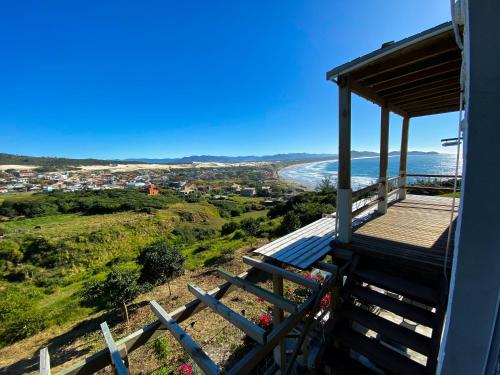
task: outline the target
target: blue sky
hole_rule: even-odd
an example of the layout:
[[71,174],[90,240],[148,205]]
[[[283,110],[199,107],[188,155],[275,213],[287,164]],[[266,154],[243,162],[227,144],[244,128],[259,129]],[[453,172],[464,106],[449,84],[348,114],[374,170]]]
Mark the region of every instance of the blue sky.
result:
[[[116,158],[139,157],[172,157],[199,154],[226,155],[258,155],[292,152],[337,153],[337,86],[325,80],[325,73],[331,68],[377,48],[385,41],[397,40],[449,20],[449,4],[448,0],[282,1],[40,1],[4,2],[0,16],[0,42],[2,53],[0,61],[0,152],[45,156]],[[412,120],[410,131],[410,149],[447,151],[440,148],[440,138],[455,136],[456,113]],[[353,98],[352,143],[355,150],[377,150],[379,139],[379,109],[361,98]],[[399,149],[401,117],[391,116],[390,149]]]

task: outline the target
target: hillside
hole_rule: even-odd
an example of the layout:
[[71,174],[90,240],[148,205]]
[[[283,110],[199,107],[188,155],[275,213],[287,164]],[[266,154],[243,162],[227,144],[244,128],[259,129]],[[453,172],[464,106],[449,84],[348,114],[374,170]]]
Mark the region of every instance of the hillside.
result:
[[60,157],[39,157],[1,153],[0,154],[0,165],[24,165],[50,167],[62,168],[65,167],[73,167],[95,165],[107,165],[118,162],[117,160],[105,160],[88,158],[86,159],[58,158]]

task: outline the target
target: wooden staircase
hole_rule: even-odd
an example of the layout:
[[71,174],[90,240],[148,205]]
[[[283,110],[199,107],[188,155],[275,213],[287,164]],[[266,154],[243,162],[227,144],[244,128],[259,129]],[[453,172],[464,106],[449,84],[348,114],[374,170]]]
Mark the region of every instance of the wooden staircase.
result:
[[331,368],[333,374],[431,374],[435,373],[436,363],[446,302],[446,289],[435,282],[420,279],[410,273],[398,272],[397,268],[391,268],[386,259],[383,268],[368,258],[362,258],[355,254],[342,294],[343,302],[338,312],[336,321],[332,333],[332,339],[326,350],[330,353],[324,363]]

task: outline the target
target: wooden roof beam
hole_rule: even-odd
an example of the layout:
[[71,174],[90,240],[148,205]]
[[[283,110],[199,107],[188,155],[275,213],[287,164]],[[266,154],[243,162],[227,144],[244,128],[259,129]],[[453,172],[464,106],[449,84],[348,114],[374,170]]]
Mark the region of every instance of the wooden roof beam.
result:
[[409,112],[409,117],[417,117],[431,115],[439,114],[444,113],[455,112],[459,110],[459,108],[456,104],[451,106],[447,106],[436,108],[425,110],[416,111]]
[[449,52],[458,50],[452,32],[439,37],[442,41],[430,43],[426,43],[424,52],[424,46],[419,46],[419,48],[412,48],[410,47],[399,51],[388,57],[382,61],[376,61],[369,66],[361,68],[357,71],[354,71],[348,75],[354,80],[363,80],[371,78],[417,62],[424,61]]
[[460,91],[455,89],[450,91],[442,93],[437,93],[434,95],[429,95],[425,97],[421,98],[408,99],[402,102],[396,102],[405,108],[422,103],[436,102],[443,101],[449,99],[459,99]]
[[417,110],[424,110],[427,108],[431,109],[436,107],[452,105],[456,104],[458,107],[460,99],[459,95],[458,95],[454,98],[438,101],[440,100],[433,100],[423,103],[419,103],[407,106],[406,108],[408,112],[412,112]]
[[409,84],[442,76],[451,73],[459,74],[461,67],[461,61],[457,61],[452,63],[441,66],[435,67],[424,72],[419,72],[413,73],[407,76],[396,79],[385,83],[372,85],[372,89],[373,89],[377,92],[385,90],[391,89]]
[[361,81],[363,85],[368,85],[370,86],[377,85],[404,77],[409,76],[413,74],[422,73],[435,68],[456,62],[461,62],[462,59],[459,51],[453,51],[446,54],[440,55],[432,59],[420,61],[414,64],[408,65],[380,75],[378,75],[370,79]]
[[442,76],[438,78],[432,77],[429,79],[424,79],[418,82],[405,85],[401,86],[396,89],[381,90],[377,90],[377,93],[382,96],[390,98],[391,97],[402,94],[414,93],[417,90],[421,90],[430,88],[446,84],[453,84],[451,83],[459,84],[460,79],[458,75],[454,72]]
[[422,90],[412,93],[404,95],[392,95],[387,98],[396,104],[414,100],[414,99],[418,99],[422,98],[429,97],[436,94],[441,94],[449,92],[460,91],[460,85],[454,82],[453,84],[448,84],[426,89],[427,90]]
[[348,85],[351,91],[364,98],[380,106],[387,105],[388,109],[393,112],[405,118],[406,113],[403,109],[387,100],[383,97],[377,94],[372,88],[366,87],[354,82],[349,82]]

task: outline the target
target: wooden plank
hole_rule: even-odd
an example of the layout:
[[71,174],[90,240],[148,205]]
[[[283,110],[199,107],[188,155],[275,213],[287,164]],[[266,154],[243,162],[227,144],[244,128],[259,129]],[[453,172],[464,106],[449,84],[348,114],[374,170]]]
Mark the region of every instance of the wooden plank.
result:
[[50,361],[49,350],[48,352],[48,347],[45,347],[40,350],[40,356],[39,361],[40,359],[39,366],[39,371],[40,375],[51,375]]
[[375,305],[381,308],[392,312],[402,317],[423,325],[432,328],[436,316],[430,311],[408,303],[396,299],[362,286],[352,284],[345,292],[354,296],[354,297],[371,305]]
[[286,254],[290,254],[299,249],[306,246],[310,243],[315,241],[319,236],[324,236],[329,234],[332,236],[335,229],[335,219],[330,219],[327,221],[322,222],[321,226],[317,226],[310,229],[307,232],[299,230],[295,231],[295,236],[288,241],[287,242],[283,242],[278,246],[268,249],[264,252],[260,251],[253,251],[255,252],[272,258],[274,254],[279,253],[286,250]]
[[298,311],[297,307],[294,303],[287,299],[282,296],[276,294],[258,286],[250,282],[240,278],[222,269],[218,269],[219,276],[229,282],[237,286],[242,289],[251,293],[263,299],[272,304],[277,306],[286,311],[290,313],[295,313]]
[[350,329],[344,325],[340,325],[335,331],[336,336],[349,348],[365,356],[383,368],[391,371],[389,373],[411,375],[421,375],[425,374],[425,367],[398,353],[380,344],[375,340],[367,337]]
[[244,256],[243,259],[244,263],[245,263],[261,270],[267,272],[271,274],[280,276],[286,279],[295,283],[316,291],[320,288],[321,284],[315,281],[298,274],[281,268],[259,260]]
[[[279,367],[281,374],[286,367],[286,338],[281,340],[280,339],[278,346],[274,350],[274,354],[275,362]],[[273,281],[273,290],[275,294],[282,296],[284,287],[283,283],[283,279],[281,276],[273,275],[272,279]],[[284,319],[283,310],[276,305],[273,305],[273,325],[278,326]]]
[[399,293],[412,299],[430,306],[434,306],[438,303],[439,299],[437,291],[425,285],[416,283],[408,280],[372,270],[366,270],[358,269],[353,272],[360,279],[368,283],[393,292]]
[[426,356],[430,355],[431,339],[412,330],[383,318],[361,308],[357,307],[344,307],[342,311],[342,315],[353,321],[357,322],[363,326],[372,330],[406,347],[416,351]]
[[221,373],[220,368],[215,364],[195,341],[183,330],[171,316],[167,314],[165,310],[155,301],[150,301],[150,306],[152,310],[165,327],[166,326],[173,336],[201,369],[207,374],[217,374]]
[[265,330],[234,311],[207,293],[207,292],[200,288],[191,284],[188,284],[189,291],[193,294],[211,309],[216,312],[238,328],[240,329],[257,342],[261,344],[265,344],[267,334]]
[[312,236],[299,241],[291,247],[282,249],[273,256],[273,258],[290,264],[295,265],[294,259],[295,259],[301,256],[305,253],[310,255],[313,259],[313,255],[310,251],[310,249],[314,248],[318,245],[332,240],[335,232],[334,226],[325,232],[316,234]]
[[367,86],[364,86],[355,82],[350,82],[349,85],[351,91],[364,98],[380,106],[385,105],[389,108],[389,110],[403,117],[407,115],[405,110],[400,107],[399,106],[389,102],[388,103],[386,99],[380,95],[373,89]]
[[259,253],[265,255],[271,253],[276,249],[280,249],[291,243],[295,240],[308,235],[312,233],[321,232],[328,230],[328,226],[335,222],[335,219],[327,218],[322,218],[306,226],[288,234],[257,249],[253,252]]
[[120,375],[125,375],[129,374],[129,373],[122,358],[115,342],[111,334],[108,326],[106,322],[102,322],[100,326],[110,354],[112,363],[117,374]]
[[315,267],[319,269],[330,273],[333,275],[337,275],[338,271],[338,267],[335,265],[334,264],[321,261],[314,263],[314,267]]

